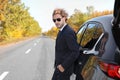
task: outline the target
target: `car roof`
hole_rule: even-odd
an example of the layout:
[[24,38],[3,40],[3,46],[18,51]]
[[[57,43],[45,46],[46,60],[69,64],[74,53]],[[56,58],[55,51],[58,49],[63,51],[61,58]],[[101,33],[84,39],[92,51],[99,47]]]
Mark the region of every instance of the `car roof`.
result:
[[93,18],[87,21],[88,22],[93,21],[98,22],[102,24],[105,30],[111,29],[109,30],[111,30],[112,25],[113,15],[111,13],[110,15],[98,16],[100,17]]

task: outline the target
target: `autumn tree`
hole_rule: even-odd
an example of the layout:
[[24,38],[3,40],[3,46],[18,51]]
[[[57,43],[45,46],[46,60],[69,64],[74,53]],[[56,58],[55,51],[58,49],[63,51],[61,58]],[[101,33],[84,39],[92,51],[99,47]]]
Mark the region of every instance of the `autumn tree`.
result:
[[77,32],[78,28],[79,30],[80,25],[81,25],[88,19],[88,15],[86,13],[82,13],[80,10],[76,9],[74,10],[74,14],[72,14],[68,20],[68,24]]
[[[20,2],[20,0],[6,0],[6,3],[0,3],[4,6],[5,5],[6,5],[3,10],[3,7],[1,9],[3,13],[2,16],[3,16],[1,20],[2,22],[1,26],[3,27],[3,28],[0,34],[1,34],[2,37],[3,35],[4,40],[18,39],[20,38],[33,36],[38,35],[41,33],[41,29],[37,21],[35,20],[34,19],[34,18],[30,16],[29,11],[28,13],[29,8],[26,8],[25,5]],[[3,18],[4,16],[4,20]]]

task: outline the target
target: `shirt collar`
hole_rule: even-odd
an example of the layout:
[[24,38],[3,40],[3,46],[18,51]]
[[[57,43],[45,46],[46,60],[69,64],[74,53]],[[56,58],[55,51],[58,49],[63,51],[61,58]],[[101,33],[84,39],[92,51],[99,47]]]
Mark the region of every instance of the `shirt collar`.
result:
[[60,27],[60,31],[62,31],[67,24],[65,23],[61,29]]

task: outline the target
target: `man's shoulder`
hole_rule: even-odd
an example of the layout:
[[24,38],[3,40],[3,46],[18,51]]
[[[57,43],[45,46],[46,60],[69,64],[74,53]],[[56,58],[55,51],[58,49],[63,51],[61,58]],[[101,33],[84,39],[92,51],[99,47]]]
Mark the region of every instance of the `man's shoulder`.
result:
[[75,36],[76,35],[74,30],[68,25],[67,25],[63,32],[64,36],[73,35]]
[[74,30],[68,25],[66,25],[65,30],[65,32],[74,32]]

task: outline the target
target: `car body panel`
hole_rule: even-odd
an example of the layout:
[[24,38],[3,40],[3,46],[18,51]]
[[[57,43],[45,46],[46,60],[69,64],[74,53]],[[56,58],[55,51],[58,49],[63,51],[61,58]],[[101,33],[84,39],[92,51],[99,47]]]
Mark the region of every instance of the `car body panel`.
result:
[[[116,79],[109,77],[107,73],[102,70],[99,62],[101,62],[105,63],[118,65],[118,64],[115,60],[115,55],[117,47],[112,33],[112,22],[111,22],[113,19],[113,15],[111,14],[112,15],[107,15],[94,18],[87,21],[81,26],[77,33],[77,39],[79,40],[77,40],[80,45],[82,48],[82,62],[81,60],[82,64],[81,73],[84,78],[84,80],[116,80]],[[97,37],[94,43],[93,44],[93,40],[92,40],[96,35]],[[90,43],[88,42],[92,41],[92,43]],[[89,44],[88,46],[87,44],[88,44]],[[86,44],[87,46],[86,48]]]

